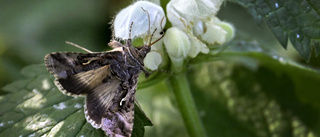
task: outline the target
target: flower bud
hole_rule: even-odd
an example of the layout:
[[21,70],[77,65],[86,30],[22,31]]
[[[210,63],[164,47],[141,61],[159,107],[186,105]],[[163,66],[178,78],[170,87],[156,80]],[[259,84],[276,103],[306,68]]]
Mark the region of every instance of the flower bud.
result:
[[202,40],[210,44],[214,44],[217,43],[221,45],[222,44],[226,41],[226,34],[227,32],[221,27],[217,25],[209,23],[205,23],[207,29],[203,35],[201,37]]
[[151,70],[153,71],[158,69],[158,68],[162,61],[162,57],[161,57],[160,53],[159,53],[155,51],[150,51],[146,56],[144,60],[145,67],[146,67]]
[[168,29],[165,36],[164,35],[163,41],[165,45],[165,47],[169,57],[170,57],[172,65],[174,71],[177,72],[181,71],[183,68],[183,62],[185,58],[186,58],[191,47],[189,39],[186,33],[182,31],[175,27],[171,27],[173,28]]
[[226,37],[226,42],[230,41],[234,36],[235,34],[235,30],[232,24],[231,24],[227,22],[223,22],[223,21],[218,24],[221,28],[222,28],[227,32]]

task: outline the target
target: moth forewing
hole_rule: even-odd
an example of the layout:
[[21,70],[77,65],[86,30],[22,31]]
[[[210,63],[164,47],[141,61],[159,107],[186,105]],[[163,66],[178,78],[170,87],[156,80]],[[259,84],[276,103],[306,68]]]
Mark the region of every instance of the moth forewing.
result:
[[96,86],[100,84],[102,79],[109,73],[111,68],[107,67],[110,61],[100,61],[105,59],[103,58],[111,58],[114,56],[109,53],[92,53],[84,54],[86,53],[65,52],[57,53],[52,53],[45,56],[45,64],[48,70],[55,78],[55,83],[59,90],[68,95],[71,96],[83,95],[86,94]]
[[[85,108],[85,116],[88,122],[95,128],[100,128],[105,131],[106,134],[110,136],[130,136],[133,128],[134,110],[134,103],[138,77],[139,73],[143,70],[143,59],[146,55],[141,55],[140,51],[145,50],[141,53],[145,54],[149,52],[150,48],[137,48],[127,45],[125,46],[121,45],[120,47],[116,47],[111,51],[99,53],[85,53],[63,52],[52,53],[45,56],[45,63],[48,70],[55,78],[55,83],[59,90],[66,95],[75,96],[83,95],[86,97]],[[112,42],[108,45],[115,45],[119,46],[119,43]]]

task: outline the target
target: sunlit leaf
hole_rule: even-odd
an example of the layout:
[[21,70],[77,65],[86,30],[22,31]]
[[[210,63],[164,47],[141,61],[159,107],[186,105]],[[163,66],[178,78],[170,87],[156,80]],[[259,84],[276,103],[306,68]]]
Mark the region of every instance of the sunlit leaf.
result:
[[[75,98],[67,96],[58,91],[58,90],[53,83],[53,77],[48,73],[43,65],[32,65],[23,69],[21,72],[26,78],[7,85],[2,89],[8,92],[6,95],[0,96],[0,102],[2,107],[0,109],[0,136],[4,136],[8,135],[15,136],[40,136],[44,135],[51,136],[95,136],[93,137],[101,136],[105,136],[102,130],[93,128],[85,119],[83,110],[84,98],[81,97]],[[144,136],[144,126],[151,126],[152,124],[140,109],[136,105],[135,112],[134,128],[132,136]]]
[[286,48],[288,44],[288,38],[292,44],[295,48],[305,60],[309,60],[311,56],[312,47],[316,47],[316,54],[319,55],[318,46],[320,42],[315,40],[320,38],[320,15],[318,9],[320,9],[319,1],[315,0],[257,0],[259,1],[251,0],[233,0],[245,7],[253,15],[257,22],[261,22],[265,20],[269,26],[271,30],[283,47]]

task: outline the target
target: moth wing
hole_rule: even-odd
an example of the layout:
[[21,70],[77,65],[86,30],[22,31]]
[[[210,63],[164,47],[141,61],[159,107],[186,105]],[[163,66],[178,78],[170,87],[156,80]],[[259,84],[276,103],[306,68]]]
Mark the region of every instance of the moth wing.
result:
[[130,136],[133,128],[134,112],[134,94],[124,101],[128,103],[123,103],[123,98],[131,91],[123,90],[121,84],[123,83],[119,79],[115,78],[111,78],[105,81],[100,85],[95,88],[87,95],[86,102],[85,113],[87,121],[91,123],[92,126],[96,128],[100,128],[105,131],[108,136]]
[[85,53],[65,52],[57,52],[55,53],[47,54],[45,57],[45,63],[48,70],[48,71],[56,77],[61,78],[65,78],[71,75],[77,74],[77,73],[94,69],[101,67],[108,64],[108,62],[104,63],[100,63],[102,58],[106,61],[112,59],[112,54],[115,54],[113,53],[108,52],[102,53]]
[[[105,131],[106,134],[110,136],[130,136],[133,128],[134,110],[134,95],[136,88],[136,84],[133,88],[127,89],[123,89],[122,86],[123,82],[111,74],[110,65],[110,61],[120,54],[122,54],[121,51],[113,50],[112,52],[100,53],[90,53],[86,54],[80,53],[54,53],[46,55],[45,62],[48,71],[55,76],[55,83],[62,92],[68,95],[86,95],[85,113],[87,121],[95,128],[100,128]],[[127,95],[127,94],[132,93],[134,94]]]
[[87,94],[87,92],[92,90],[95,87],[101,84],[104,79],[107,79],[110,72],[108,65],[113,57],[120,52],[93,53],[86,54],[82,53],[77,53],[67,52],[65,53],[53,53],[46,55],[45,59],[45,63],[47,68],[50,73],[54,75],[55,79],[55,83],[59,89],[61,91],[65,94],[70,95],[80,95]]

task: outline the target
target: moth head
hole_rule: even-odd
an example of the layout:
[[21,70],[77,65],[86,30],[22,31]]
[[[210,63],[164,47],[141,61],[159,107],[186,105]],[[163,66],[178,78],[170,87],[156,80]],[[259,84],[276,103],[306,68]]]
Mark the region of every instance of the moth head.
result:
[[144,59],[146,57],[147,53],[149,53],[151,49],[151,46],[145,45],[143,47],[142,45],[142,49],[141,47],[138,52],[139,54],[138,53],[139,57],[139,58]]
[[155,29],[152,34],[148,37],[147,36],[148,41],[147,39],[147,44],[143,44],[145,45],[141,47],[143,48],[140,48],[138,52],[139,52],[139,57],[144,59],[146,57],[147,53],[149,53],[151,49],[151,46],[158,42],[159,41],[164,37],[164,31],[166,31],[162,29],[162,31],[160,33],[161,37],[152,42],[152,38],[156,32],[157,29]]

